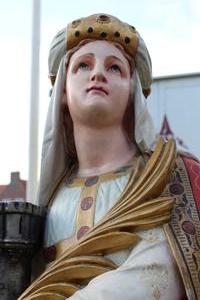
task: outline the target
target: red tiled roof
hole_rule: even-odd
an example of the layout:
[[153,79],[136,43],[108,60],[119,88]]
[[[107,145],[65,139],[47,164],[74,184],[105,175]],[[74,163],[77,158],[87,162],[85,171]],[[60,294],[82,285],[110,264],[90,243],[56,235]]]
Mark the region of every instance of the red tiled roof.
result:
[[6,187],[6,185],[0,185],[0,196],[2,194]]
[[[5,199],[22,199],[26,200],[26,181],[20,179],[20,173],[18,172],[12,172],[11,175],[11,182],[7,185],[1,185],[0,188],[0,200]],[[2,187],[4,188],[1,188]]]

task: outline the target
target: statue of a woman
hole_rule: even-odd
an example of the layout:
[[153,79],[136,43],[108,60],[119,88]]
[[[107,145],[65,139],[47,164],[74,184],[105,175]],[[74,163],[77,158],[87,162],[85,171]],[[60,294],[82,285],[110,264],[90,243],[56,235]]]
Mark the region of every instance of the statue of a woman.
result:
[[48,207],[44,246],[46,259],[51,264],[19,299],[42,299],[105,300],[160,299],[165,300],[200,299],[200,266],[199,237],[197,233],[200,229],[198,212],[200,166],[193,158],[183,155],[176,155],[174,141],[156,140],[152,120],[147,110],[146,99],[149,94],[152,80],[150,56],[144,42],[134,27],[122,22],[113,16],[98,14],[74,21],[56,35],[51,46],[49,58],[49,73],[53,88],[44,137],[40,189],[40,204]]

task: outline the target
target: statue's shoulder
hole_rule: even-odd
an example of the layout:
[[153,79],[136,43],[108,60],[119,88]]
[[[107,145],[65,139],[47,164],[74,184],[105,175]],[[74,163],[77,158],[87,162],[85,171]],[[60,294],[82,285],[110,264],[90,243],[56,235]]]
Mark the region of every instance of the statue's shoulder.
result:
[[200,212],[200,161],[193,155],[186,152],[178,151],[176,157],[175,167],[172,174],[171,179],[165,191],[175,199],[170,221],[168,225],[165,226],[165,232],[170,246],[179,268],[187,294],[190,295],[187,299],[197,299],[195,295],[200,295],[198,272],[200,266],[199,253],[200,236],[199,238],[200,226],[199,220]]
[[200,160],[192,154],[187,152],[178,151],[177,153],[176,166],[175,172],[177,173],[184,186],[186,191],[189,191],[189,186],[191,191],[191,192],[196,203],[199,212],[200,214]]
[[192,161],[197,163],[195,164],[200,164],[200,162],[199,158],[192,154],[192,153],[179,150],[177,152],[177,158],[180,159],[186,159]]

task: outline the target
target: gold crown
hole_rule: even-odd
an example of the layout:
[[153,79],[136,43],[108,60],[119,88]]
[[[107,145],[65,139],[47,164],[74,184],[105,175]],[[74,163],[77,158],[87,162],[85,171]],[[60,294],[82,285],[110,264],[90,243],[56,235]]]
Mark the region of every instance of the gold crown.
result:
[[126,52],[134,58],[136,54],[137,50],[138,42],[138,38],[137,33],[134,27],[127,24],[112,16],[104,14],[95,14],[97,15],[92,15],[85,18],[82,18],[74,21],[67,26],[67,50],[69,50],[76,46],[83,40],[88,39],[101,40],[105,40],[113,42],[117,42],[123,46]]

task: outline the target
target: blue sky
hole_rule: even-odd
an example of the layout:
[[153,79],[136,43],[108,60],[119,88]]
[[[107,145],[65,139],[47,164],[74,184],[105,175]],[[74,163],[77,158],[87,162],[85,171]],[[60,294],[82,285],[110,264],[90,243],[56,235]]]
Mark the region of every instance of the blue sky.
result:
[[[40,140],[41,142],[48,102],[48,93],[50,86],[48,81],[47,60],[49,44],[56,33],[69,22],[80,17],[100,12],[112,14],[136,27],[146,42],[152,57],[154,76],[198,72],[200,71],[200,61],[199,57],[200,49],[199,33],[200,29],[200,2],[196,0],[136,0],[127,0],[119,1],[107,0],[95,1],[87,0],[83,1],[43,0],[41,4],[41,38],[40,69]],[[1,70],[0,75],[1,88],[0,111],[0,134],[1,138],[0,167],[0,184],[8,183],[10,171],[20,171],[22,178],[27,179],[28,157],[28,144],[30,77],[31,39],[32,0],[7,0],[0,4],[0,34],[1,38],[0,59]]]

